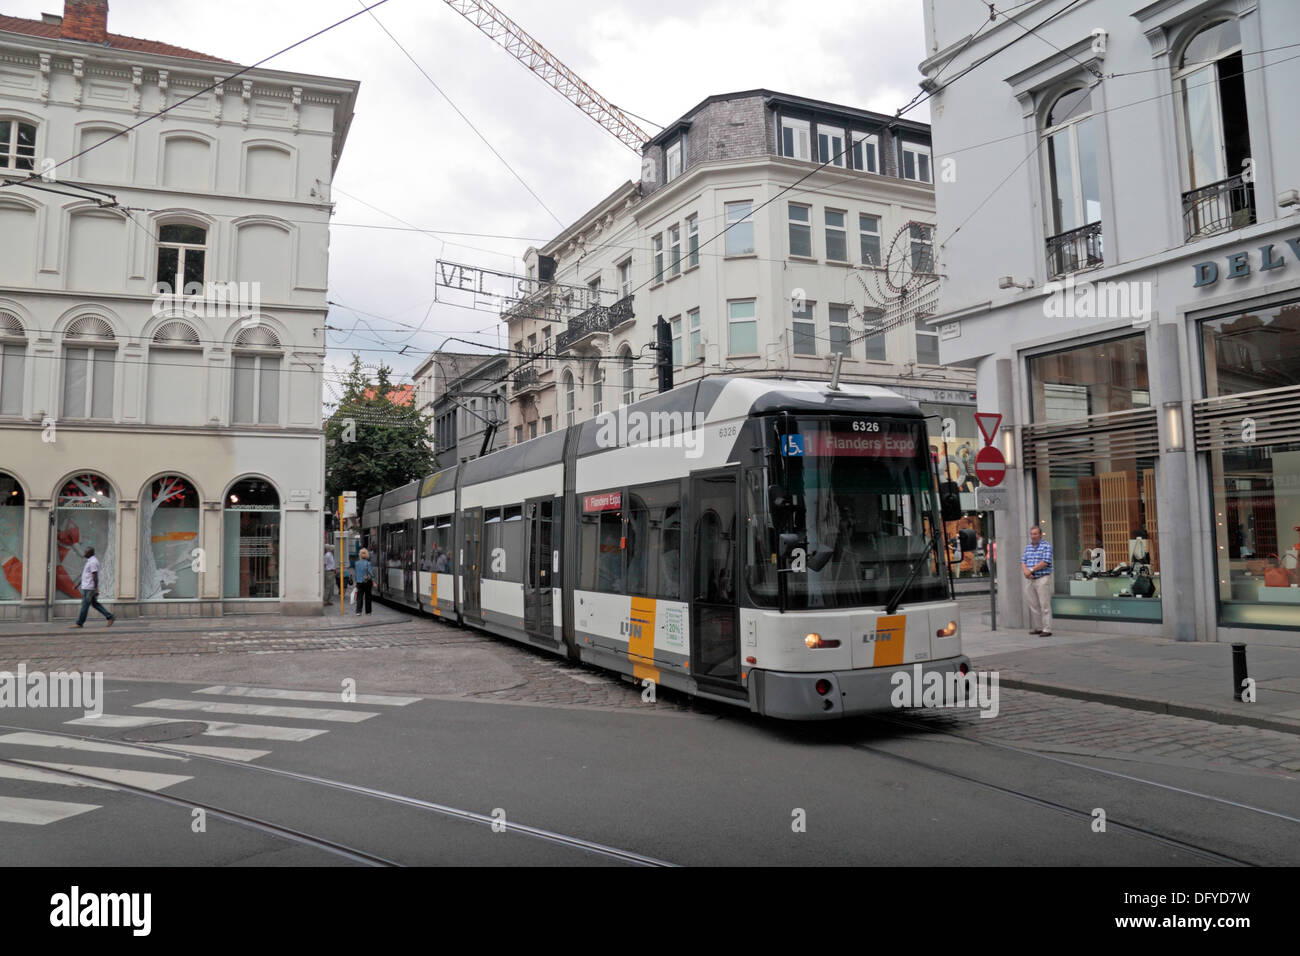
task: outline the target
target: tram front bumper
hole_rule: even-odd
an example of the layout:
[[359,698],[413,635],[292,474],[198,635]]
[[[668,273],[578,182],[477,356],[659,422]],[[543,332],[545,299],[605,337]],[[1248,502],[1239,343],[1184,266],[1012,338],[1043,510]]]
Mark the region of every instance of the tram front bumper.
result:
[[[748,683],[750,709],[756,713],[777,718],[797,720],[819,720],[900,709],[921,704],[923,687],[938,682],[940,699],[950,706],[954,703],[951,691],[957,676],[971,669],[969,657],[962,656],[893,667],[817,672],[788,672],[751,670]],[[819,682],[827,682],[830,686],[825,693],[819,692]],[[977,702],[972,692],[968,706],[975,706]]]

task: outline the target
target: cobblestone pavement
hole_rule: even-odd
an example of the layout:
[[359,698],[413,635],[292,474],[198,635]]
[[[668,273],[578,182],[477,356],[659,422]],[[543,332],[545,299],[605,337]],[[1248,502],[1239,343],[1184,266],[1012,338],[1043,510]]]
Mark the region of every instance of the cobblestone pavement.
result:
[[1091,756],[1212,769],[1229,769],[1280,774],[1300,781],[1300,736],[1252,727],[1228,725],[1184,717],[1142,712],[1106,704],[1019,690],[1002,690],[997,717],[981,718],[977,709],[912,711],[904,719],[916,725],[1043,752]]
[[[536,649],[479,632],[377,606],[373,621],[351,622],[308,619],[288,628],[284,619],[273,619],[274,627],[263,627],[254,619],[225,619],[209,629],[122,631],[116,629],[56,630],[37,636],[0,636],[0,670],[11,670],[24,661],[29,671],[75,669],[91,664],[112,678],[222,679],[204,671],[204,664],[256,665],[255,677],[231,675],[228,679],[277,686],[336,688],[338,673],[361,674],[375,667],[367,683],[395,692],[521,704],[644,711],[655,714],[742,717],[746,712],[732,706],[691,699],[665,688],[656,688],[654,704],[644,701],[642,688],[620,677],[570,663]],[[949,730],[967,736],[1046,752],[1295,777],[1300,773],[1300,736],[1135,710],[1029,691],[1001,688],[998,717],[984,720],[976,709],[908,712],[902,719],[920,728]]]

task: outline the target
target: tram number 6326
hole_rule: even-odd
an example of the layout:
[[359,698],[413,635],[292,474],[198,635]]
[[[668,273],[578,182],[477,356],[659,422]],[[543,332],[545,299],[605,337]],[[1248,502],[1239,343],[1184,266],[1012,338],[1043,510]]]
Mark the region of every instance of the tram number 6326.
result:
[[859,421],[852,422],[852,430],[856,432],[880,432],[880,427],[879,422]]

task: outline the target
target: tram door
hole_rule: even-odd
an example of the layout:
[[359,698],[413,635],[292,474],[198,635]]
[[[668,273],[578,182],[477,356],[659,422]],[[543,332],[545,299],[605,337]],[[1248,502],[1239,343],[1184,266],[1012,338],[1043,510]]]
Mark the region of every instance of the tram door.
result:
[[531,500],[525,504],[527,569],[524,585],[525,609],[525,630],[530,634],[553,640],[553,592],[552,569],[553,499],[547,498]]
[[481,540],[482,532],[482,508],[472,508],[463,512],[463,537],[461,555],[461,570],[463,585],[463,616],[478,621],[482,620],[480,589]]
[[694,570],[691,633],[691,671],[697,680],[734,685],[740,683],[738,608],[738,486],[736,469],[694,474],[691,480],[692,533]]

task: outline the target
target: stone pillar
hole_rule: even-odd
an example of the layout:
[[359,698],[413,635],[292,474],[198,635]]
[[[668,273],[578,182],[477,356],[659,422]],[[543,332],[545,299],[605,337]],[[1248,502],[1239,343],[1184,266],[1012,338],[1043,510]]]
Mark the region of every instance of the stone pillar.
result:
[[995,411],[1003,415],[1000,429],[995,439],[1000,448],[1006,449],[1005,436],[1011,436],[1013,455],[1009,460],[1004,483],[1008,489],[1009,507],[996,515],[998,598],[999,624],[1008,628],[1022,628],[1026,619],[1023,578],[1020,572],[1020,556],[1026,543],[1025,529],[1028,525],[1029,497],[1021,459],[1016,395],[1014,385],[1014,363],[1012,359],[995,359],[993,381],[996,406],[990,407],[981,402],[981,410]]
[[[1190,403],[1184,399],[1181,374],[1180,326],[1171,323],[1154,326],[1156,367],[1150,370],[1150,380],[1158,387],[1155,396],[1160,413],[1159,425],[1161,453],[1157,467],[1157,495],[1156,510],[1160,567],[1160,589],[1164,635],[1179,641],[1196,641],[1196,537],[1193,530],[1191,469],[1195,466],[1194,439]],[[1170,412],[1177,415],[1181,425],[1183,451],[1169,451],[1173,437],[1168,419]]]
[[199,597],[206,601],[220,601],[222,597],[223,567],[222,563],[223,551],[223,540],[222,535],[224,518],[223,501],[203,501],[200,517],[199,547],[203,549],[205,570],[199,574]]
[[118,541],[117,546],[116,592],[112,600],[120,602],[133,602],[139,600],[139,559],[140,535],[138,502],[125,499],[119,502],[117,520]]
[[50,561],[50,544],[53,501],[49,499],[29,499],[27,520],[23,545],[23,590],[22,599],[25,605],[44,606],[50,599],[49,591],[50,583],[46,569]]

